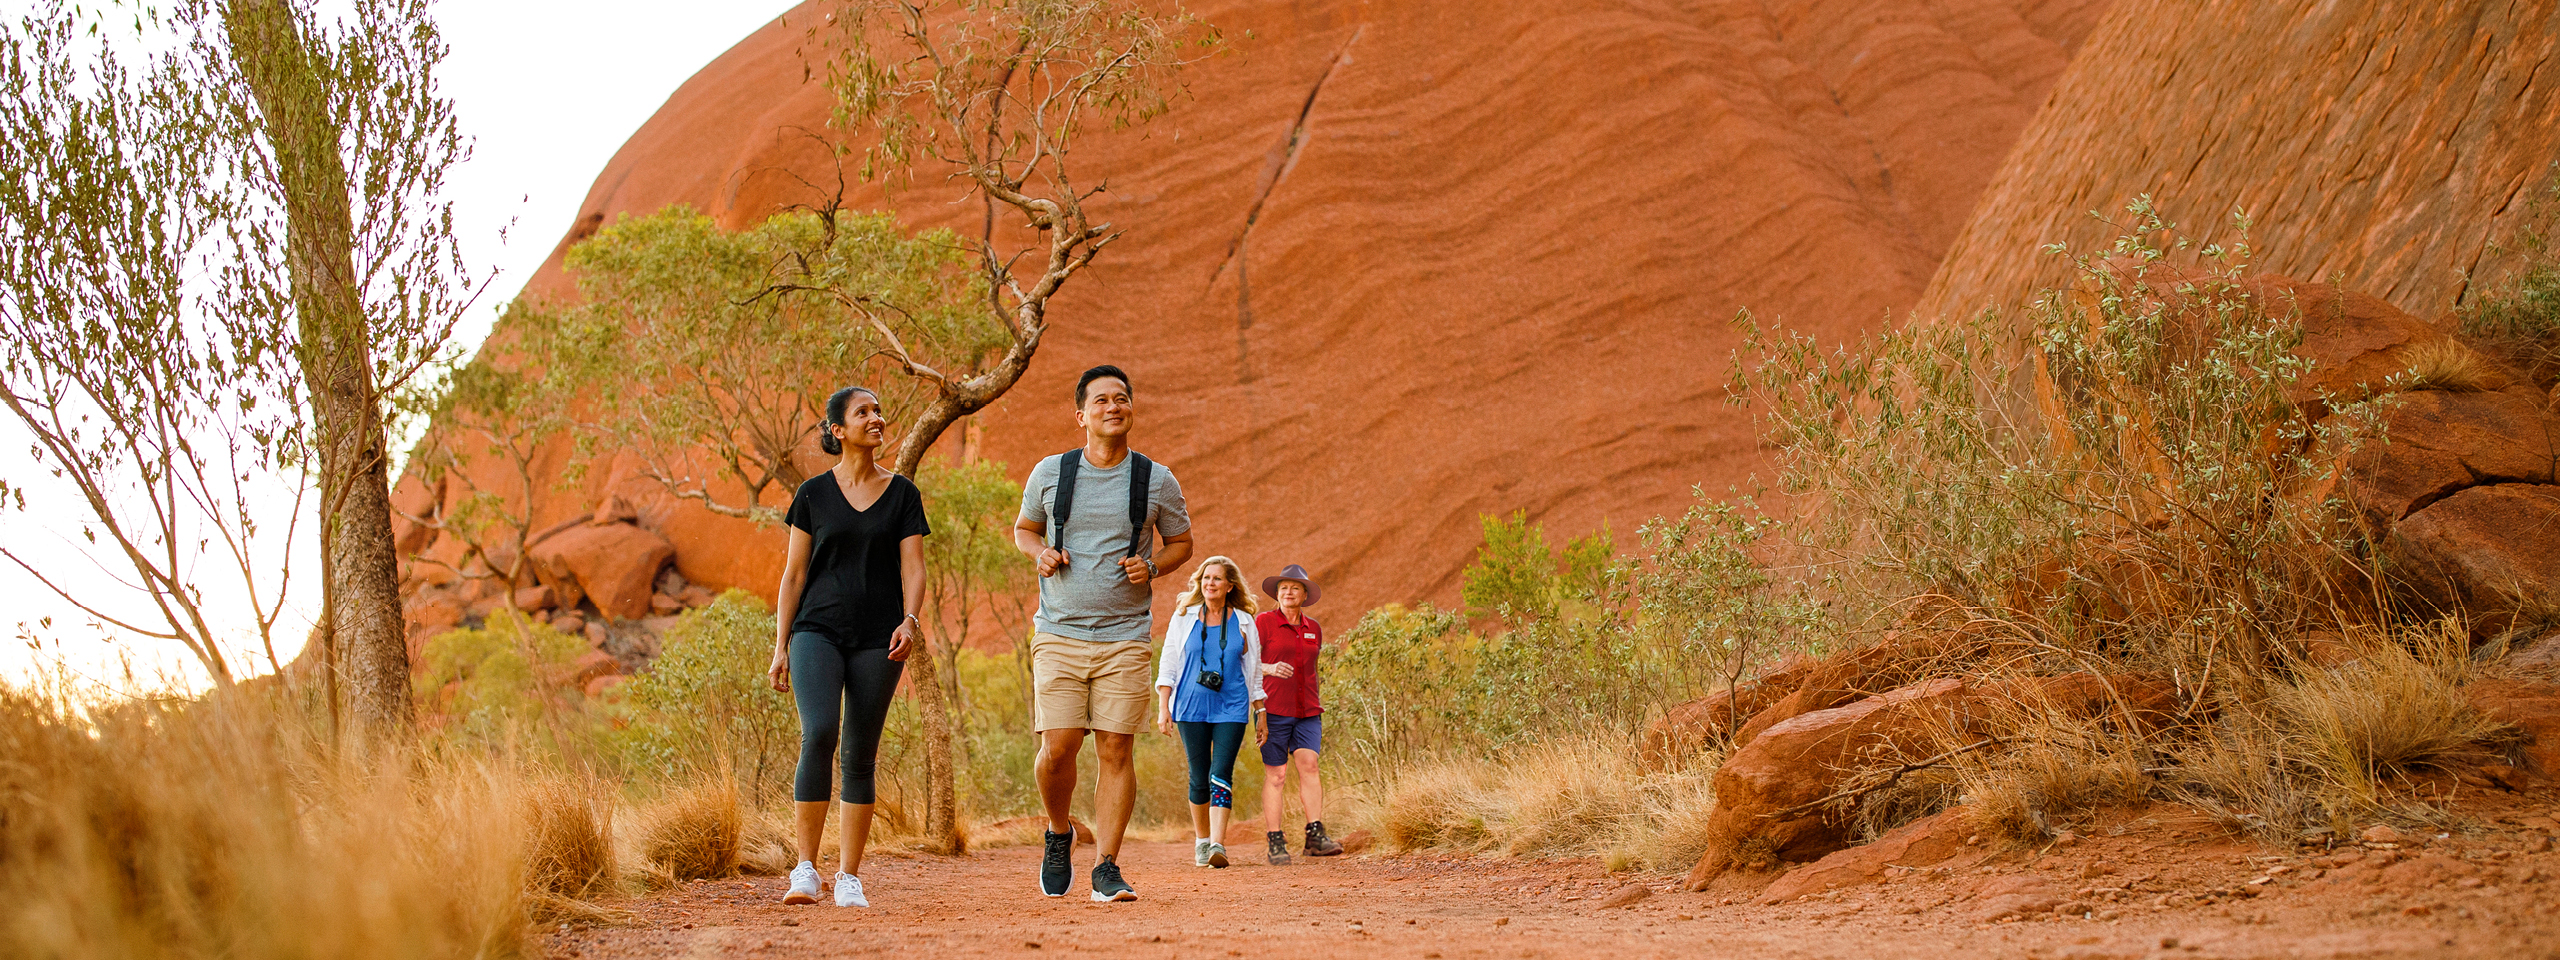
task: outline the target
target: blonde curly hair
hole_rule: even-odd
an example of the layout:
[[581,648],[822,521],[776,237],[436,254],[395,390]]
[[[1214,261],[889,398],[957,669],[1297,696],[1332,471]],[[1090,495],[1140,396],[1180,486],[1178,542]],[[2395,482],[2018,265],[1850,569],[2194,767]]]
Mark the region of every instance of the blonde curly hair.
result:
[[1229,584],[1227,607],[1241,611],[1248,616],[1258,612],[1255,596],[1246,585],[1245,578],[1236,562],[1225,556],[1212,556],[1200,562],[1190,576],[1186,590],[1177,597],[1176,611],[1188,610],[1205,605],[1201,583],[1206,570],[1213,565],[1224,567]]

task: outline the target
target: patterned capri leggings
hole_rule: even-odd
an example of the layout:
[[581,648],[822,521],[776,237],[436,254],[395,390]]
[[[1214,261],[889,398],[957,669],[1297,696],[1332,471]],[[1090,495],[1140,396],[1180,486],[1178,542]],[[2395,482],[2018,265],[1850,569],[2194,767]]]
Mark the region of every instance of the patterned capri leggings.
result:
[[1232,787],[1233,769],[1247,724],[1176,721],[1175,726],[1185,746],[1190,774],[1190,804],[1233,808]]

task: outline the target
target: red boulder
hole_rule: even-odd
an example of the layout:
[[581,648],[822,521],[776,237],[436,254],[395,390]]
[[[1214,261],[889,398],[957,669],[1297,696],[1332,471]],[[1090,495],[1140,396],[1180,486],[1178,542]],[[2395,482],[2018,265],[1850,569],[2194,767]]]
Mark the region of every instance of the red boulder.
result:
[[636,619],[649,616],[655,577],[674,557],[673,547],[661,536],[629,523],[573,526],[541,541],[529,550],[538,578],[562,607],[574,607],[581,597],[590,599],[604,615],[618,619]]
[[2444,612],[2468,615],[2475,636],[2495,636],[2531,616],[2560,588],[2560,485],[2508,483],[2466,488],[2420,510],[2393,526],[2385,543],[2392,574],[2405,593]]

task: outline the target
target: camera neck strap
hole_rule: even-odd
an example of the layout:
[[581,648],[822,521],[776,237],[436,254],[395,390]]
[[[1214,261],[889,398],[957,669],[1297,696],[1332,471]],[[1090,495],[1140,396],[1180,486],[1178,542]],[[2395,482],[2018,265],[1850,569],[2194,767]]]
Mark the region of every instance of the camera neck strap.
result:
[[[1206,654],[1207,611],[1204,604],[1201,620],[1203,633],[1200,642],[1195,644],[1195,654],[1198,662],[1199,674],[1206,674],[1209,670]],[[1226,618],[1222,617],[1217,626],[1220,651],[1220,665],[1223,666],[1228,648],[1228,639],[1226,631]],[[1232,617],[1232,610],[1227,613]]]

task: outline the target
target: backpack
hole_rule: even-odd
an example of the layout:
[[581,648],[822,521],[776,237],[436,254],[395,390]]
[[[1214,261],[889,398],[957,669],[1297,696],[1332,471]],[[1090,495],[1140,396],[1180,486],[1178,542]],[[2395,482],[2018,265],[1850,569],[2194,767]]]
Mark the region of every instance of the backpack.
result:
[[[1128,556],[1136,557],[1145,538],[1153,463],[1142,454],[1131,451],[1132,466],[1128,511],[1131,530]],[[1060,454],[1059,476],[1050,513],[1050,544],[1062,549],[1063,533],[1069,518],[1077,475],[1083,461],[1081,448]]]

